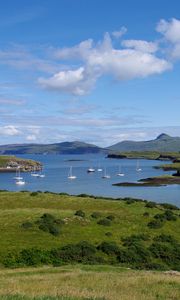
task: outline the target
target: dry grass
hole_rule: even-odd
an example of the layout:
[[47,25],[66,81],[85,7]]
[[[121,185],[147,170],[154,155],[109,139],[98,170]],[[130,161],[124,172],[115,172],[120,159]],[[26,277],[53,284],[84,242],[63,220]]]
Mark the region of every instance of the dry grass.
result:
[[14,270],[1,270],[0,273],[1,278],[0,283],[0,295],[15,295],[17,294],[30,297],[41,296],[52,296],[56,297],[61,296],[66,296],[78,299],[89,298],[93,299],[116,300],[152,300],[157,299],[163,300],[165,299],[180,300],[180,276],[175,274],[171,275],[158,272],[136,271],[128,270],[107,266],[66,266],[64,267],[54,268],[50,267],[22,269]]

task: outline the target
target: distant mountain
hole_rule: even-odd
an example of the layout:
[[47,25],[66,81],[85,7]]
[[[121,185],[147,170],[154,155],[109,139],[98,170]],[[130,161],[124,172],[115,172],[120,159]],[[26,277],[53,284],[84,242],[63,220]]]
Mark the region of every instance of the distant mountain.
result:
[[77,141],[73,141],[75,142],[66,142],[51,144],[16,144],[6,145],[0,146],[0,154],[7,154],[5,155],[14,154],[65,154],[75,154],[94,153],[98,153],[104,151],[103,149],[95,145]]
[[170,152],[176,152],[180,151],[180,137],[172,137],[164,133],[161,133],[156,139],[147,141],[123,141],[115,144],[107,148],[109,149],[109,150],[118,152],[137,151],[151,151]]

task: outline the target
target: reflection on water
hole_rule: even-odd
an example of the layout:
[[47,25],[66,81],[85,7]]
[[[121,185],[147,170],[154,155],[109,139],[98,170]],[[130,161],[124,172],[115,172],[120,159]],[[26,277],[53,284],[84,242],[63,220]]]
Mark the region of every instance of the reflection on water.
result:
[[[21,190],[36,190],[58,192],[65,192],[71,194],[79,194],[83,193],[97,195],[107,196],[116,198],[121,197],[131,197],[145,199],[160,202],[168,202],[180,206],[180,185],[172,185],[164,187],[117,187],[111,185],[114,183],[126,181],[131,182],[143,178],[165,174],[162,170],[153,169],[154,166],[164,162],[148,160],[139,160],[139,167],[143,170],[137,173],[137,161],[124,159],[123,160],[113,159],[108,159],[103,155],[92,154],[90,155],[20,155],[20,157],[34,159],[42,162],[44,166],[43,172],[47,175],[43,178],[33,177],[28,173],[23,174],[26,184],[23,186],[16,186],[12,173],[0,173],[0,189],[4,189],[16,191]],[[72,174],[78,177],[74,180],[69,180],[68,175],[71,165],[72,166]],[[104,174],[104,169],[106,169],[106,174],[110,175],[110,179],[101,179]],[[96,168],[95,172],[86,173],[88,168]],[[116,176],[120,169],[124,176]],[[102,172],[96,170],[102,168]]]

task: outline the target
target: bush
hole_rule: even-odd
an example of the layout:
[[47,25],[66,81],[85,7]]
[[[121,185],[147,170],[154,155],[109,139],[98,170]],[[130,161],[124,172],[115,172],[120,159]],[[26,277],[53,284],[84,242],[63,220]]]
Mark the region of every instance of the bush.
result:
[[60,233],[59,225],[60,226],[64,224],[63,220],[59,219],[57,219],[52,215],[48,213],[46,213],[41,216],[41,218],[35,223],[39,224],[39,229],[45,232],[47,232],[55,236],[58,236]]
[[159,205],[166,209],[171,210],[178,210],[180,209],[176,206],[172,204],[166,203],[162,203]]
[[115,217],[114,215],[107,215],[109,216],[105,217],[111,221],[112,221],[116,218]]
[[33,227],[33,224],[30,222],[25,222],[21,224],[21,227],[25,229],[29,229]]
[[84,218],[85,216],[85,212],[82,211],[82,210],[78,210],[75,212],[75,216],[78,216]]
[[128,203],[129,205],[135,203],[135,200],[130,198],[125,200],[127,205]]
[[38,194],[38,192],[32,192],[31,191],[30,196],[37,196]]
[[146,203],[145,207],[150,208],[155,208],[157,204],[156,203],[156,202],[151,201]]
[[177,218],[171,210],[166,210],[164,214],[164,218],[168,221],[176,221],[177,219]]
[[152,229],[157,229],[161,228],[164,224],[164,223],[165,222],[160,219],[157,219],[150,221],[147,226]]
[[119,253],[117,257],[118,261],[122,263],[127,263],[136,267],[140,268],[144,268],[145,264],[149,262],[150,258],[150,254],[149,250],[145,248],[142,244],[138,243],[134,243],[134,244],[125,249],[120,249]]
[[96,250],[95,246],[85,241],[83,241],[77,244],[70,244],[65,246],[60,249],[52,251],[52,253],[53,257],[57,259],[57,258],[61,260],[59,261],[70,262],[83,262],[83,263],[96,261],[97,258],[95,257],[96,251]]
[[108,237],[111,237],[113,235],[112,232],[107,232],[104,234]]
[[167,210],[162,214],[157,214],[153,217],[156,219],[158,219],[162,221],[164,220],[165,222],[165,220],[170,221],[176,221],[177,218],[171,210]]
[[111,221],[109,219],[105,218],[106,219],[102,219],[97,222],[97,224],[105,226],[111,226]]
[[143,216],[145,217],[149,217],[149,213],[148,212],[144,212]]
[[114,255],[118,254],[119,250],[119,249],[118,245],[114,242],[103,242],[96,248],[99,250],[107,254],[108,255]]
[[154,242],[149,248],[149,249],[154,257],[161,260],[169,265],[173,268],[177,268],[176,269],[180,267],[180,245],[178,244],[175,245],[170,243],[164,243]]
[[99,212],[93,212],[91,215],[92,218],[97,219],[101,217],[101,213]]
[[126,237],[122,239],[123,243],[124,246],[128,246],[132,245],[137,242],[141,241],[145,241],[149,240],[149,235],[145,234],[141,234],[137,235],[133,234],[135,235],[132,235],[128,237]]
[[161,235],[154,237],[154,241],[161,242],[170,243],[174,244],[178,242],[174,239],[174,237],[173,236],[164,234],[161,234]]

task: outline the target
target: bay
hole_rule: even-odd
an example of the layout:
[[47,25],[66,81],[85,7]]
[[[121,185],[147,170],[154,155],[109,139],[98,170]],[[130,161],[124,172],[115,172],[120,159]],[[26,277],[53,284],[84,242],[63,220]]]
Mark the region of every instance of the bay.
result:
[[[132,197],[160,202],[165,202],[174,204],[180,207],[180,185],[171,185],[163,187],[124,187],[112,186],[113,183],[124,182],[135,182],[140,179],[165,174],[171,174],[172,172],[165,172],[161,170],[155,169],[153,167],[162,163],[168,163],[164,162],[149,160],[139,160],[141,172],[136,171],[137,160],[133,159],[129,160],[130,159],[109,159],[101,154],[86,154],[82,155],[19,155],[19,157],[33,159],[43,163],[45,176],[45,178],[33,177],[28,173],[23,173],[24,180],[26,181],[26,184],[22,186],[16,186],[13,173],[0,173],[0,190],[4,189],[12,191],[28,190],[31,191],[48,191],[60,193],[64,192],[75,195],[84,193],[91,195],[102,196],[116,198]],[[102,169],[106,168],[106,173],[112,177],[109,179],[102,179],[103,172],[98,172],[97,169],[100,165]],[[70,166],[72,166],[73,175],[78,177],[74,180],[67,179]],[[121,170],[125,175],[122,177],[116,176],[119,171],[119,165]],[[87,173],[87,169],[92,167],[97,170],[93,173]]]

